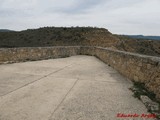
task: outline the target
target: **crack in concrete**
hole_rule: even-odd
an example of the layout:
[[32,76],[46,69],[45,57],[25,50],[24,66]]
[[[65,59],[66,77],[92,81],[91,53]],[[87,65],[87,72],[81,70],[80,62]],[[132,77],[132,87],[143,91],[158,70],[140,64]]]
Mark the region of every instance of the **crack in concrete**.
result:
[[79,78],[77,78],[77,79],[74,83],[73,85],[66,94],[62,100],[57,106],[54,110],[53,112],[48,119],[48,120],[52,120],[52,117],[54,114],[62,104],[66,98],[75,86],[79,80]]
[[62,68],[61,68],[58,70],[43,76],[43,77],[40,78],[31,82],[24,85],[14,90],[0,96],[0,98],[1,98],[16,91],[25,87],[29,85],[39,81],[43,79],[44,78],[49,76],[62,70],[74,64],[71,64],[66,66]]
[[127,82],[129,81],[125,82],[127,81],[117,82],[108,81],[106,80],[107,81],[101,80],[89,80],[83,79],[79,79],[80,81],[84,81],[97,82],[103,82],[108,83],[121,84],[131,84],[129,83]]

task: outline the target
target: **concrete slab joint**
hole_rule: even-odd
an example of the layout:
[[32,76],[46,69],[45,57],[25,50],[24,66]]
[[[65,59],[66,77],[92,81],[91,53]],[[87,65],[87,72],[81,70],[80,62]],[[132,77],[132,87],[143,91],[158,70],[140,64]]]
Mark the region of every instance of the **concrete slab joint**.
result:
[[115,70],[98,59],[92,56],[79,55],[65,58],[52,59],[37,61],[32,61],[20,63],[9,64],[5,64],[1,65],[0,74],[0,120],[75,120],[79,119],[84,120],[117,120],[121,119],[116,115],[120,112],[126,114],[131,114],[127,112],[130,111],[131,113],[144,114],[148,114],[147,110],[143,104],[143,103],[132,97],[132,92],[128,90],[133,84]]
[[[85,46],[58,46],[56,47],[47,47],[13,48],[6,49],[0,48],[0,64],[1,70],[0,74],[2,74],[0,79],[1,79],[3,84],[7,85],[6,90],[4,90],[5,86],[0,87],[1,91],[1,95],[7,96],[9,97],[0,98],[0,105],[5,106],[5,101],[13,98],[7,93],[15,94],[14,100],[17,100],[16,96],[22,97],[21,94],[21,90],[17,90],[20,88],[24,89],[26,95],[24,101],[22,99],[22,103],[27,102],[27,99],[30,99],[30,94],[26,91],[32,91],[32,89],[36,89],[34,84],[28,84],[33,82],[37,84],[42,80],[35,82],[33,80],[43,79],[47,79],[48,83],[54,83],[54,79],[55,75],[58,80],[61,79],[62,75],[64,82],[63,84],[70,84],[67,86],[63,86],[66,91],[70,90],[69,86],[73,86],[73,85],[80,75],[81,77],[75,86],[82,87],[82,81],[86,80],[90,79],[90,76],[94,76],[91,78],[96,81],[101,78],[103,82],[107,79],[111,79],[114,81],[115,78],[113,78],[113,73],[106,76],[108,73],[104,74],[105,70],[98,69],[95,65],[99,65],[99,63],[93,62],[89,59],[84,60],[86,56],[82,59],[78,59],[75,55],[87,55],[91,56],[95,56],[105,63],[109,65],[113,68],[118,71],[123,75],[127,77],[131,80],[144,83],[147,87],[149,91],[151,91],[156,94],[157,99],[160,100],[160,91],[156,89],[160,87],[159,80],[160,68],[158,63],[160,63],[160,57],[155,57],[149,56],[136,54],[122,51],[114,50],[108,48]],[[74,56],[76,57],[71,57],[73,63],[74,64],[66,68],[69,70],[59,68],[60,64],[54,64],[55,66],[51,64],[43,62],[44,59],[53,58],[59,58],[63,57],[66,61],[65,61],[68,66],[72,63],[65,57]],[[46,83],[42,83],[39,85],[44,84],[44,92],[46,89],[46,94],[51,90],[56,89],[55,94],[62,93],[64,94],[57,99],[56,103],[64,97],[66,93],[62,90],[61,92],[61,86],[54,86],[54,89],[49,85],[49,90],[45,87]],[[67,103],[67,100],[72,101],[72,96],[74,102],[79,102],[83,105],[82,101],[74,101],[74,97],[79,95],[85,100],[91,98],[85,98],[82,93],[73,88],[75,92],[71,93],[71,98],[66,98],[66,106],[71,107],[67,105],[72,105],[72,102]],[[38,63],[32,62],[20,63],[11,64],[12,67],[10,69],[10,65],[5,65],[4,63],[8,64],[8,63],[28,61],[32,61],[39,60],[43,60],[37,62],[42,64],[35,65]],[[91,82],[88,87],[94,90],[95,87],[98,90],[100,89],[97,87],[101,87],[101,84],[98,84],[99,86],[94,86],[94,83]],[[79,113],[79,116],[84,116],[88,119],[88,115],[84,112],[85,113]],[[29,67],[24,64],[31,64],[36,68],[31,67],[30,72],[28,70]],[[17,80],[24,79],[24,81],[16,81],[16,75],[20,75],[20,78]],[[89,92],[87,88],[83,88],[85,89],[81,91],[87,90],[87,96],[89,97],[90,90]],[[6,75],[5,71],[9,74],[13,72],[15,74],[11,74],[11,77]],[[2,79],[14,80],[8,83]],[[63,111],[63,107],[59,107],[57,111]],[[80,67],[84,67],[83,71],[79,72]],[[72,78],[68,75],[72,70]],[[65,79],[69,79],[70,83],[66,83]],[[59,116],[58,112],[54,112],[55,116]],[[31,95],[31,99],[37,99],[40,97],[35,98]],[[83,109],[83,107],[79,105],[78,109]],[[29,87],[29,89],[25,89],[24,85],[28,85],[25,87]],[[65,111],[64,115],[65,117],[68,111]],[[52,75],[51,73],[53,73],[58,70],[58,72]],[[34,78],[27,81],[26,79],[30,78]],[[53,107],[57,106],[52,103],[51,103]],[[47,61],[52,63],[52,59]],[[100,91],[94,91],[100,94]],[[16,92],[11,93],[14,89]],[[85,76],[86,74],[90,74],[89,76]],[[9,101],[7,101],[8,105],[10,105]],[[29,106],[26,110],[30,110]],[[0,120],[3,120],[0,115]],[[77,68],[73,67],[75,64]],[[16,107],[15,106],[11,104],[12,107]],[[72,117],[73,120],[77,118]],[[127,62],[129,64],[123,64]],[[50,65],[47,67],[44,65]],[[54,111],[48,111],[52,113]],[[63,61],[61,64],[64,65]],[[88,64],[91,62],[93,64]],[[40,65],[42,67],[37,67]],[[4,118],[6,117],[4,113]],[[64,61],[59,59],[57,60]],[[10,84],[13,83],[13,86]],[[104,101],[100,101],[103,103]],[[39,105],[37,102],[37,106]],[[98,113],[99,115],[102,113]],[[19,67],[15,66],[18,65]],[[16,73],[14,72],[19,71]]]

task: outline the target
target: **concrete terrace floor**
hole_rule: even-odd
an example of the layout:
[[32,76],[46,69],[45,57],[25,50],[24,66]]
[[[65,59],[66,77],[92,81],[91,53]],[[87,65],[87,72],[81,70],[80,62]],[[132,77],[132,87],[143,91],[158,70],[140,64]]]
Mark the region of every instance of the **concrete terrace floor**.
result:
[[130,120],[140,120],[143,118],[118,118],[116,117],[118,113],[131,114],[138,114],[147,113],[145,106],[136,98],[132,97],[132,92],[128,88],[132,86],[132,83],[127,80],[118,73],[113,69],[94,57],[88,56],[71,56],[73,57],[29,62],[10,64],[0,65],[0,120],[123,120],[121,119]]

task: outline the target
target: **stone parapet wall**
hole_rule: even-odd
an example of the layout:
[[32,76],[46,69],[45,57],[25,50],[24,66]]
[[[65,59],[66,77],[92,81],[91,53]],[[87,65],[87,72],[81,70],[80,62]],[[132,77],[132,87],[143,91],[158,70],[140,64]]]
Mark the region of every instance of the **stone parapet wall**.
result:
[[93,50],[93,47],[81,47],[81,54],[87,54],[93,55],[97,57],[104,62],[109,65],[128,78],[133,81],[144,83],[148,90],[154,92],[159,100],[160,100],[160,58],[158,57],[149,56],[131,53],[122,51],[114,50],[108,48],[96,47],[95,46]]
[[37,60],[53,58],[67,57],[69,56],[78,55],[80,51],[80,47],[78,46],[74,47],[70,46],[71,47],[58,46],[60,47],[35,47],[13,48],[9,48],[5,49],[1,48],[0,51],[0,64],[6,63],[23,62],[21,61]]
[[55,58],[66,57],[76,55],[89,55],[98,57],[100,59],[107,64],[111,66],[125,76],[130,79],[130,80],[144,83],[147,88],[151,91],[155,93],[158,99],[160,100],[160,58],[158,57],[149,56],[131,53],[122,51],[114,50],[108,48],[84,46],[85,47],[75,46],[71,46],[63,47],[65,46],[61,46],[57,47],[51,47],[23,48],[18,48],[0,49],[0,62],[1,64],[7,62],[16,62],[32,60],[38,60],[51,58]]

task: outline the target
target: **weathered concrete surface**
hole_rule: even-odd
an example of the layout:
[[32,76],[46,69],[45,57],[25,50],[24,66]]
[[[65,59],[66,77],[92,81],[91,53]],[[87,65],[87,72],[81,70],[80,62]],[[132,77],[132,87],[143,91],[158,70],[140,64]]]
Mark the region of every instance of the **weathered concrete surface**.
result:
[[[55,46],[53,47],[37,47],[7,48],[0,48],[0,64],[12,63],[30,61],[37,60],[35,61],[56,58],[60,58],[72,56],[77,55],[86,55],[95,56],[101,60],[105,63],[109,65],[120,73],[128,78],[133,81],[137,82],[144,83],[145,87],[151,92],[152,92],[156,95],[156,99],[160,101],[160,57],[156,57],[143,55],[127,52],[116,50],[114,50],[110,48],[97,47],[89,46]],[[22,72],[26,72],[28,71],[24,71]],[[39,73],[39,71],[35,72]],[[45,69],[44,67],[43,70]]]
[[[74,56],[72,57],[59,59],[47,60],[32,62],[19,63],[3,65],[0,65],[0,120],[119,120],[123,118],[118,118],[116,117],[118,113],[131,114],[138,114],[147,113],[147,111],[143,104],[138,100],[132,97],[132,92],[127,89],[132,85],[132,84],[110,67],[94,57],[86,56]],[[125,120],[132,119],[139,120],[143,119],[139,117],[137,118],[124,118]]]

